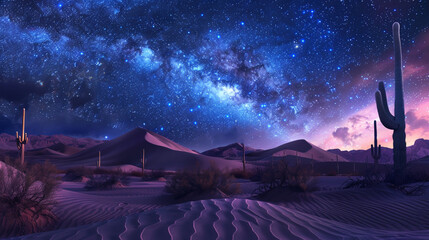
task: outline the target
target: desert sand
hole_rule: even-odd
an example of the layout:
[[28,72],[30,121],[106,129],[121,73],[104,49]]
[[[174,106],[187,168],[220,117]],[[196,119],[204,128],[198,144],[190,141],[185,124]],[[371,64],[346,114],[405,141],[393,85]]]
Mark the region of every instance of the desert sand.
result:
[[20,237],[15,239],[426,239],[429,234],[429,195],[414,197],[405,196],[399,192],[387,188],[342,190],[338,184],[345,178],[331,177],[322,177],[319,182],[322,190],[311,193],[297,194],[271,202],[245,198],[239,196],[225,199],[211,199],[172,204],[173,200],[163,191],[164,182],[134,182],[126,188],[107,191],[86,192],[82,190],[82,183],[63,183],[62,188],[57,194],[58,205],[55,211],[61,220],[58,230]]
[[[108,190],[85,191],[85,182],[62,181],[55,195],[56,204],[52,212],[60,219],[51,231],[15,237],[10,239],[427,239],[429,235],[429,193],[417,196],[407,196],[397,190],[382,186],[367,188],[342,189],[342,184],[350,177],[346,176],[316,176],[311,180],[315,185],[314,190],[306,192],[274,191],[263,196],[256,197],[252,193],[259,183],[244,179],[235,180],[241,187],[241,192],[227,197],[216,195],[202,195],[197,199],[177,199],[165,191],[165,179],[143,181],[138,177],[130,177],[130,185]],[[186,169],[191,169],[198,165],[203,168],[214,163],[223,170],[241,169],[242,165],[240,158],[225,159],[218,156],[208,156],[195,152],[164,137],[141,128],[138,128],[113,140],[84,148],[77,145],[58,142],[44,148],[30,150],[28,160],[36,162],[43,158],[48,159],[61,169],[82,166],[94,169],[98,155],[98,151],[102,151],[102,169],[109,170],[120,168],[125,172],[141,172],[140,154],[144,147],[146,154],[146,171],[167,170],[172,173]],[[298,154],[301,160],[312,159],[320,165],[337,163],[332,160],[335,154],[327,152],[302,139],[267,150],[255,150],[249,148],[248,163],[249,169],[255,169],[258,163],[285,158],[295,159]],[[233,143],[234,152],[240,155],[237,145]],[[343,164],[350,164],[347,159],[339,158]],[[229,150],[222,147],[220,154]]]

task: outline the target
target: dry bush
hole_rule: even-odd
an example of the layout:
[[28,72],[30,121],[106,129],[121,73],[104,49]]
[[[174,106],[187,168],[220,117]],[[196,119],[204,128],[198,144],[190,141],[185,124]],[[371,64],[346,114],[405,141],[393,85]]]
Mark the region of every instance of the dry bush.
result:
[[299,164],[295,166],[289,166],[285,160],[280,160],[276,165],[272,165],[263,169],[262,168],[258,169],[258,175],[261,183],[258,188],[254,190],[253,195],[262,195],[267,193],[275,189],[281,188],[299,192],[313,191],[315,188],[314,184],[313,184],[311,171],[305,168]]
[[246,179],[251,180],[255,179],[255,178],[258,173],[257,174],[257,169],[255,170],[251,169],[247,169],[244,173],[242,169],[235,169],[231,171],[231,173],[235,178],[240,179]]
[[142,180],[145,181],[154,181],[164,178],[166,178],[167,174],[168,175],[170,174],[166,172],[161,170],[152,170],[145,172],[142,176]]
[[57,220],[56,216],[52,212],[52,208],[55,203],[53,199],[53,195],[59,183],[56,178],[56,167],[48,163],[38,164],[28,167],[24,165],[19,166],[20,170],[4,164],[0,171],[0,237],[21,235],[48,230],[55,224]]
[[128,175],[119,169],[114,171],[109,171],[109,174],[104,174],[91,176],[89,180],[87,181],[85,186],[84,188],[88,190],[109,190],[115,188],[124,186],[129,184],[129,180]]
[[198,167],[194,170],[187,170],[178,172],[167,180],[165,188],[166,192],[174,194],[178,198],[184,197],[191,194],[210,194],[219,193],[223,196],[227,196],[231,194],[239,193],[239,186],[233,182],[234,178],[232,174],[220,170],[212,163],[209,168],[205,169],[201,169]]
[[64,181],[83,181],[85,177],[86,178],[90,178],[93,177],[94,173],[94,170],[84,167],[77,167],[68,169],[67,170],[63,178]]
[[365,172],[364,176],[359,176],[354,178],[350,178],[343,183],[343,187],[344,189],[351,188],[364,188],[373,187],[381,184],[386,182],[387,174],[387,170],[385,169],[381,169],[380,167],[376,167],[372,167],[367,169]]
[[402,184],[395,184],[395,182],[398,178],[395,177],[393,169],[384,168],[377,168],[373,167],[368,169],[363,177],[353,178],[355,179],[350,178],[343,184],[343,188],[366,188],[375,186],[383,184],[400,191],[406,195],[422,195],[427,187],[426,182],[429,182],[429,173],[425,169],[413,168],[408,167],[404,170],[403,175],[401,179]]

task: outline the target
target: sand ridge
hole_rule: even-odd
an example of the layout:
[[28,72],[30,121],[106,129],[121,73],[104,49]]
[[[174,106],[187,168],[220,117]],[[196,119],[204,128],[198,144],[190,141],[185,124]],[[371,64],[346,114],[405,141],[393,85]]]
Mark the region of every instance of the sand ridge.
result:
[[429,230],[411,231],[393,231],[362,227],[323,218],[284,207],[261,201],[236,198],[232,199],[214,199],[188,202],[180,204],[172,205],[153,210],[132,214],[114,219],[77,227],[24,236],[16,239],[341,239],[347,238],[360,239],[373,239],[378,238],[393,239],[426,239],[429,234]]

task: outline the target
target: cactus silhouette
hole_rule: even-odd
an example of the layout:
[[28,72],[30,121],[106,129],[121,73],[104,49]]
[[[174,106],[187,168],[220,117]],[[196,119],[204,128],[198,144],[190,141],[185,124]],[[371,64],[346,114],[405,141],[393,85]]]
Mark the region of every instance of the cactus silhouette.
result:
[[145,162],[145,150],[143,147],[142,154],[142,160],[141,158],[142,166],[142,176],[144,174]]
[[26,132],[25,134],[25,108],[23,108],[23,112],[22,129],[22,136],[19,136],[19,134],[17,130],[16,133],[16,142],[18,150],[21,150],[21,164],[25,163],[24,162],[24,159],[25,145],[28,141],[28,137]]
[[338,176],[340,173],[340,169],[339,164],[338,155],[336,155],[336,160],[337,174]]
[[393,25],[394,50],[395,52],[395,100],[394,117],[390,112],[388,107],[384,83],[382,82],[379,83],[379,90],[375,94],[377,109],[380,120],[385,127],[394,131],[393,134],[393,147],[394,169],[394,178],[395,184],[401,184],[403,174],[406,164],[405,120],[402,75],[402,55],[400,37],[400,25],[396,21]]
[[380,158],[381,156],[381,145],[378,145],[378,149],[377,146],[377,129],[376,122],[374,119],[374,144],[371,144],[371,154],[374,160],[375,167],[376,165],[377,167]]
[[99,151],[99,156],[97,162],[97,167],[100,168],[101,166],[101,151]]
[[245,166],[246,162],[245,155],[245,145],[246,144],[242,143],[243,149],[242,164],[243,162],[243,173],[247,172],[246,171]]

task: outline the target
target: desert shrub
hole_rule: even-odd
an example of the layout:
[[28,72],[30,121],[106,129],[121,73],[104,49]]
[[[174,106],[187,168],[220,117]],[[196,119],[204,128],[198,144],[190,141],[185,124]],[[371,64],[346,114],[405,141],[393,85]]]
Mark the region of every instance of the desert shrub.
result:
[[248,179],[250,180],[255,179],[256,176],[258,172],[257,173],[257,168],[256,170],[250,169],[246,169],[246,170],[244,173],[242,169],[235,169],[231,171],[231,173],[235,178],[242,179]]
[[292,166],[288,166],[287,162],[283,160],[279,160],[278,163],[269,167],[259,169],[258,175],[259,175],[261,184],[254,190],[253,195],[262,195],[267,193],[275,189],[285,189],[298,192],[303,192],[310,191],[314,190],[314,186],[311,175],[311,171],[305,168],[300,164]]
[[64,181],[81,181],[85,178],[91,178],[94,174],[94,170],[84,167],[77,167],[68,169],[67,170],[63,178]]
[[145,175],[140,171],[133,171],[129,173],[130,176],[137,177],[142,177]]
[[[428,182],[429,180],[429,170],[427,169],[423,166],[417,166],[419,165],[415,166],[407,166],[404,171],[403,174],[402,181],[402,185],[423,182]],[[393,171],[391,171],[386,177],[386,182],[390,183],[394,183],[394,178]]]
[[375,186],[380,185],[386,185],[392,188],[400,191],[406,195],[422,195],[427,187],[426,183],[429,181],[429,173],[425,169],[413,168],[408,167],[404,170],[402,178],[402,184],[395,184],[395,180],[396,180],[393,169],[384,168],[376,168],[372,167],[366,171],[365,175],[361,177],[348,179],[343,185],[343,188],[366,188]]
[[112,171],[108,174],[104,174],[91,176],[89,180],[86,183],[84,188],[88,190],[109,190],[115,188],[124,186],[129,184],[129,179],[127,175],[119,169],[115,171]]
[[29,234],[36,232],[48,230],[54,225],[57,220],[56,216],[52,213],[52,208],[55,203],[53,199],[53,195],[59,183],[56,178],[56,167],[48,163],[36,164],[30,167],[21,165],[19,170],[3,163],[0,172],[0,237]]
[[93,171],[94,174],[101,174],[108,175],[112,174],[121,175],[127,175],[128,173],[124,171],[120,168],[114,168],[112,169],[100,167],[101,168],[94,168]]
[[203,169],[197,168],[193,170],[187,170],[178,172],[167,180],[165,188],[166,192],[174,194],[176,198],[180,198],[186,196],[190,194],[208,194],[219,193],[225,197],[231,194],[239,193],[239,186],[233,182],[234,178],[232,174],[219,170],[213,163],[209,168]]
[[385,183],[388,175],[386,170],[380,168],[372,167],[366,170],[364,175],[352,178],[351,177],[343,183],[343,187],[344,189],[351,188],[365,188],[372,187]]
[[25,162],[21,163],[21,160],[18,158],[12,158],[8,156],[5,156],[3,160],[3,162],[7,164],[9,166],[23,172],[24,171],[27,169],[27,162]]
[[166,172],[161,170],[150,170],[146,172],[145,172],[143,176],[142,175],[142,180],[145,181],[150,181],[157,180],[163,178],[164,178],[168,175],[170,175]]

